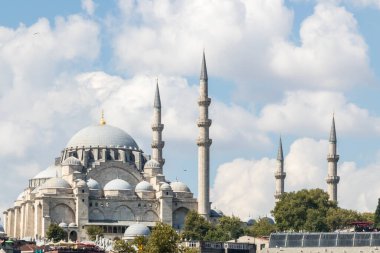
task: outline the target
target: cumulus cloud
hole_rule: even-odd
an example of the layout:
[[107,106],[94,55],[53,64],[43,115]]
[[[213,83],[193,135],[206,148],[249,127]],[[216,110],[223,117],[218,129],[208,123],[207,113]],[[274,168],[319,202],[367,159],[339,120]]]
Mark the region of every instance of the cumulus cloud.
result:
[[94,14],[96,7],[95,3],[91,0],[82,0],[82,9],[83,9],[88,13],[86,14],[92,15]]
[[272,52],[271,66],[273,70],[278,76],[295,84],[312,87],[319,87],[333,89],[340,89],[352,86],[358,84],[365,84],[369,82],[371,78],[371,73],[369,67],[369,61],[367,53],[368,48],[364,40],[358,31],[357,22],[352,13],[348,12],[344,7],[339,7],[334,4],[327,2],[317,4],[313,14],[303,21],[300,31],[300,37],[301,45],[299,46],[287,41],[280,42],[273,45]]
[[[213,205],[220,209],[229,215],[233,213],[243,218],[250,216],[256,218],[260,216],[268,215],[274,206],[274,200],[275,182],[274,173],[276,164],[274,159],[262,158],[258,160],[254,160],[237,159],[231,162],[223,164],[218,167],[217,175],[212,190],[212,197]],[[327,140],[316,140],[308,138],[302,138],[294,141],[290,146],[290,150],[285,159],[285,171],[287,174],[285,181],[285,191],[297,191],[303,189],[319,188],[326,190],[327,186],[325,179],[327,175],[327,163],[326,159],[328,148],[328,144]],[[357,166],[355,162],[345,161],[338,163],[338,174],[341,178],[338,188],[338,201],[340,207],[362,211],[374,211],[377,204],[377,197],[380,193],[380,187],[376,185],[380,178],[377,171],[380,169],[380,163],[377,161],[369,165],[361,167]]]
[[344,94],[339,92],[317,91],[295,91],[286,93],[282,101],[275,103],[265,105],[261,111],[258,121],[259,128],[264,131],[272,131],[276,133],[294,134],[298,136],[302,135],[315,136],[327,136],[331,124],[332,114],[335,113],[336,120],[339,134],[348,135],[367,135],[379,134],[380,118],[369,114],[368,110],[348,101]]

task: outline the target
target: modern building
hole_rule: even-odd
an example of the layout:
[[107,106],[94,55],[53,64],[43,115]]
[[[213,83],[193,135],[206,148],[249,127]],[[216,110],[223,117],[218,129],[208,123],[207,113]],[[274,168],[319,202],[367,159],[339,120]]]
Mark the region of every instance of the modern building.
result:
[[[19,238],[44,238],[49,225],[53,223],[58,224],[67,231],[71,240],[87,240],[86,227],[93,225],[101,226],[106,237],[112,238],[116,236],[123,237],[125,230],[129,231],[126,236],[132,236],[134,230],[126,230],[137,222],[143,227],[153,227],[157,221],[172,225],[176,229],[182,229],[186,215],[189,210],[198,210],[205,218],[210,218],[209,181],[209,162],[211,139],[209,139],[209,128],[211,124],[208,113],[208,107],[211,101],[208,95],[208,79],[205,58],[203,53],[200,83],[200,98],[198,102],[200,113],[198,122],[199,134],[197,141],[199,152],[198,166],[199,176],[199,201],[195,198],[187,185],[180,181],[170,182],[165,178],[163,153],[164,143],[162,136],[164,126],[161,121],[161,102],[158,81],[154,98],[153,111],[151,156],[145,154],[133,138],[122,129],[109,125],[102,114],[99,124],[86,127],[74,134],[52,165],[29,180],[29,184],[15,201],[13,206],[4,211],[4,225],[6,232],[10,237]],[[213,211],[212,216],[220,213]]]

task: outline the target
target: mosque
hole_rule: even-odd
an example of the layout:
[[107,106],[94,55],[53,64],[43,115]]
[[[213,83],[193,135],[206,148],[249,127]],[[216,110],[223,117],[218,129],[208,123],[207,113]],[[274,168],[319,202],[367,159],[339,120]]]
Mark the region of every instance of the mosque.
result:
[[3,221],[6,234],[14,238],[28,238],[35,239],[44,238],[50,224],[55,223],[66,230],[71,241],[87,240],[86,227],[93,225],[103,227],[104,235],[112,238],[116,236],[122,237],[128,228],[134,227],[148,232],[145,228],[154,226],[157,221],[172,225],[176,229],[182,229],[186,215],[189,210],[196,210],[203,216],[210,219],[223,214],[214,210],[210,210],[209,188],[209,148],[212,142],[209,136],[209,128],[212,122],[208,117],[208,110],[211,100],[208,96],[208,80],[206,62],[203,53],[200,81],[200,95],[198,101],[200,115],[197,123],[199,130],[199,136],[197,140],[198,152],[198,187],[199,196],[197,200],[187,185],[181,182],[169,182],[165,177],[163,169],[165,161],[163,157],[164,142],[162,136],[164,125],[161,121],[161,104],[158,81],[155,94],[153,110],[151,156],[145,154],[131,136],[123,130],[106,123],[103,113],[99,124],[86,127],[74,134],[53,164],[29,180],[29,185],[18,197],[12,206],[4,212]]

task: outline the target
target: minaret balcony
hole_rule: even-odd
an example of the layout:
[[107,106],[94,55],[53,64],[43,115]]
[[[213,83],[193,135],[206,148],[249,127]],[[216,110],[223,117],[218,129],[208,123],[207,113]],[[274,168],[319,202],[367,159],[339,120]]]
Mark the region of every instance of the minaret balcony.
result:
[[340,177],[338,176],[328,176],[326,179],[327,184],[335,184],[339,183],[340,179]]
[[199,98],[198,101],[198,105],[201,106],[209,106],[211,103],[211,98]]
[[280,197],[281,197],[283,193],[279,192],[276,192],[274,195],[275,199],[280,199]]
[[339,159],[339,155],[333,154],[328,154],[327,157],[327,161],[330,162],[337,162]]
[[210,139],[198,138],[197,141],[197,145],[199,146],[203,146],[207,147],[211,146],[212,142],[212,139]]
[[165,143],[164,141],[152,141],[151,147],[153,148],[157,148],[159,149],[164,147]]
[[199,127],[210,127],[212,123],[212,121],[213,120],[209,119],[202,120],[201,119],[197,121],[198,128]]
[[276,179],[285,179],[286,177],[286,172],[275,172],[274,174]]
[[153,123],[151,126],[153,131],[162,131],[164,128],[164,124],[159,124]]

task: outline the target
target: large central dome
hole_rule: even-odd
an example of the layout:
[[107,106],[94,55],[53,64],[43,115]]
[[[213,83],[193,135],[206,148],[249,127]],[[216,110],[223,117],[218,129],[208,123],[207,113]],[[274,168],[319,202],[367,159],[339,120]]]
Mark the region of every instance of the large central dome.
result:
[[139,149],[135,141],[131,136],[121,129],[119,128],[103,124],[104,125],[96,125],[87,127],[83,129],[78,132],[71,138],[66,146],[67,148],[74,147],[83,147],[83,146],[87,147],[91,146],[93,147],[102,146],[125,147],[129,149]]

